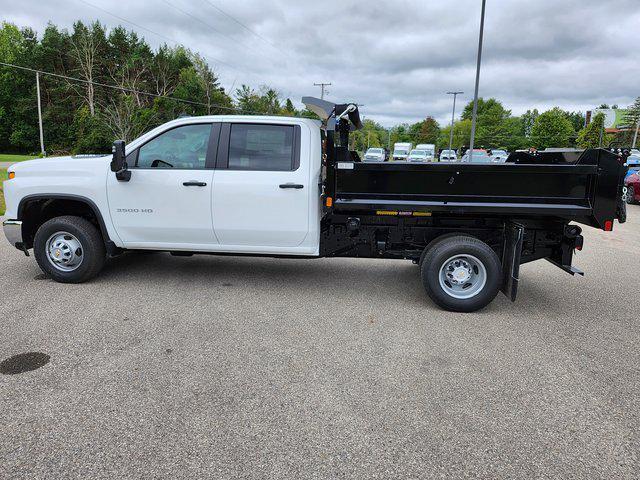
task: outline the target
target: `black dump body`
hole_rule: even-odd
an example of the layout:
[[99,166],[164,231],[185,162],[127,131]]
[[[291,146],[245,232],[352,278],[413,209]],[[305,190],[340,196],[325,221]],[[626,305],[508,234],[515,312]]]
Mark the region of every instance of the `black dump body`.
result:
[[411,259],[418,263],[434,240],[451,235],[470,235],[488,244],[501,259],[504,277],[503,292],[513,300],[516,296],[520,264],[539,259],[546,259],[570,274],[582,273],[572,265],[573,253],[583,247],[582,229],[573,222],[612,231],[615,219],[624,223],[626,214],[622,191],[626,171],[625,154],[604,149],[570,150],[529,154],[522,152],[510,155],[506,163],[453,163],[360,162],[357,154],[349,150],[349,133],[361,126],[357,106],[353,104],[333,104],[324,100],[307,97],[302,101],[322,119],[324,128],[323,175],[323,197],[324,213],[321,224],[320,255],[328,256]]
[[625,170],[624,157],[604,149],[588,149],[578,155],[573,152],[560,153],[548,152],[533,155],[524,153],[514,154],[504,163],[479,164],[467,163],[423,163],[388,162],[382,163],[338,162],[336,166],[333,189],[334,212],[376,211],[385,210],[408,212],[439,212],[456,215],[478,215],[520,217],[553,217],[605,229],[609,220],[622,219],[620,200]]

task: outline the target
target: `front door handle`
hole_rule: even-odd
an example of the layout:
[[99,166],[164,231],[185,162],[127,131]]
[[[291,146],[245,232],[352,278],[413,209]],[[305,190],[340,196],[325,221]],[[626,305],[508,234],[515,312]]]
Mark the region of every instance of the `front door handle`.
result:
[[189,181],[183,182],[183,186],[194,186],[203,187],[208,185],[206,184],[208,183],[199,181],[193,180]]
[[301,184],[287,183],[285,184],[281,184],[280,183],[279,188],[286,189],[301,189],[305,186]]

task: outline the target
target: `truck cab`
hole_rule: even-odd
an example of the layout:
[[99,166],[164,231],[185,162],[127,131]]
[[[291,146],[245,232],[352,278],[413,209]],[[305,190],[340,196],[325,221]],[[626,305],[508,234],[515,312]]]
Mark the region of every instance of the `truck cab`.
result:
[[[126,146],[127,181],[120,180],[110,170],[111,156],[91,158],[60,157],[25,162],[10,167],[14,179],[5,183],[8,217],[18,219],[44,201],[51,210],[57,204],[92,204],[114,248],[129,249],[304,255],[317,255],[319,251],[321,148],[318,122],[302,118],[227,116],[180,118],[152,130]],[[26,244],[32,244],[34,235],[28,221],[24,231]]]

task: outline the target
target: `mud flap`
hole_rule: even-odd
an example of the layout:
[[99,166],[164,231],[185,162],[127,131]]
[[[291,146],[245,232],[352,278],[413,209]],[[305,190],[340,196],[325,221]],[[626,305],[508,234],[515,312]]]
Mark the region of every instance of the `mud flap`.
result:
[[566,225],[564,229],[564,233],[562,241],[558,249],[556,249],[552,255],[545,258],[550,262],[569,274],[574,275],[578,274],[584,276],[584,272],[572,265],[574,250],[577,249],[581,250],[583,246],[584,240],[581,234],[582,231],[580,227],[576,225]]
[[503,285],[501,290],[512,302],[516,299],[519,280],[519,273],[524,234],[524,226],[514,223],[508,223],[505,227],[505,234],[502,263],[503,275]]

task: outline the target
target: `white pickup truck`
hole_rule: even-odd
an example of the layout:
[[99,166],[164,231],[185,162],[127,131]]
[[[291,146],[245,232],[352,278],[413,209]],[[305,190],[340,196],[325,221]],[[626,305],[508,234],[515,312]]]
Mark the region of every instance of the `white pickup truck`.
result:
[[610,231],[621,198],[623,171],[619,156],[605,151],[595,159],[585,153],[575,165],[535,165],[536,161],[495,165],[415,164],[359,161],[357,154],[348,150],[349,131],[362,127],[355,104],[338,105],[308,97],[302,100],[322,118],[322,122],[301,118],[243,116],[214,116],[183,118],[164,124],[128,144],[116,142],[111,156],[46,158],[12,165],[4,185],[7,209],[3,228],[11,244],[28,255],[31,248],[42,271],[61,282],[84,282],[98,274],[107,258],[131,250],[157,250],[185,256],[193,253],[259,255],[282,257],[357,257],[409,259],[420,265],[425,290],[436,303],[449,310],[474,311],[488,304],[501,289],[515,300],[519,264],[545,257],[571,274],[578,270],[571,266],[572,249],[583,247],[579,227],[568,224],[571,219]]

